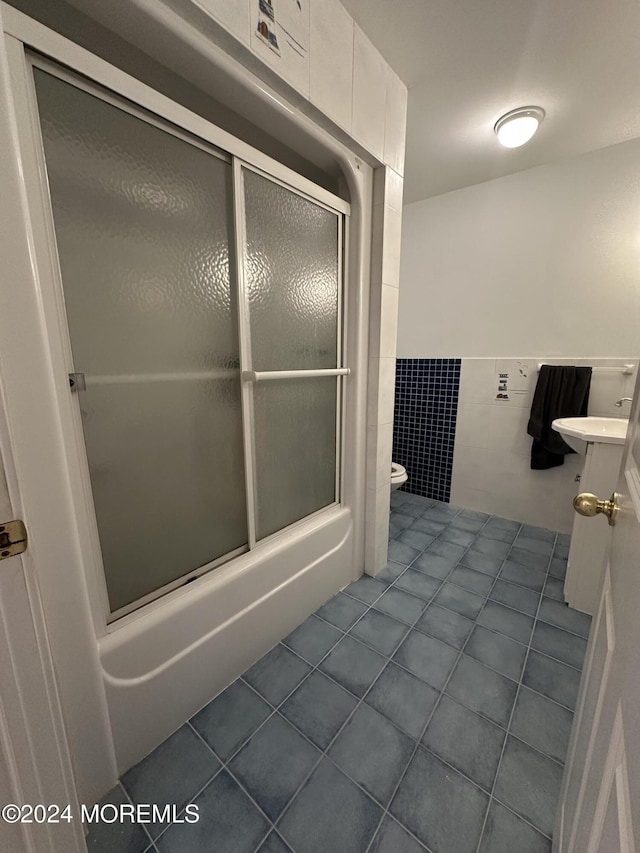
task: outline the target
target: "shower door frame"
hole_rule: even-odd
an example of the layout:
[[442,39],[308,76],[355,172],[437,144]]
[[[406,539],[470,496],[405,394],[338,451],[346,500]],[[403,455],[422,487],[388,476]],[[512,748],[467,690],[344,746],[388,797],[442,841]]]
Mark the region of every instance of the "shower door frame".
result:
[[[176,16],[162,17],[161,26],[186,62],[195,50],[212,88],[231,86],[241,97],[241,116],[256,107],[262,123],[320,150],[339,168],[351,201],[350,235],[345,234],[345,272],[349,274],[348,356],[352,373],[344,388],[343,504],[324,512],[321,523],[300,522],[300,531],[266,547],[267,561],[244,554],[212,573],[107,626],[99,600],[87,531],[79,526],[77,508],[82,499],[70,460],[68,429],[73,420],[67,376],[55,368],[65,364],[63,348],[45,320],[57,315],[48,278],[56,257],[51,257],[34,142],[41,132],[28,105],[26,51],[33,50],[103,83],[109,89],[120,92],[125,84],[132,100],[157,113],[167,105],[192,123],[196,137],[209,122],[8,4],[0,1],[0,91],[8,148],[0,162],[0,178],[4,187],[5,227],[0,235],[4,259],[3,333],[0,337],[0,410],[6,414],[7,429],[0,429],[0,444],[13,510],[28,526],[29,548],[6,564],[24,574],[30,604],[15,615],[35,628],[41,644],[43,665],[51,661],[50,699],[42,709],[59,733],[67,769],[73,765],[73,779],[67,777],[81,802],[94,803],[117,781],[121,738],[142,702],[148,701],[144,679],[129,681],[131,688],[123,700],[124,717],[119,719],[113,681],[104,667],[118,650],[144,668],[145,643],[164,630],[168,642],[175,623],[203,602],[195,617],[224,627],[219,643],[213,633],[203,639],[203,654],[213,654],[221,674],[213,686],[219,691],[261,653],[337,590],[358,577],[364,568],[365,420],[367,402],[369,295],[373,170],[360,156],[225,53],[204,35]],[[135,728],[136,748],[149,750],[191,715],[177,716],[183,691],[172,692],[156,708],[153,730]],[[272,159],[220,130],[221,147],[259,163],[274,164]],[[14,666],[30,673],[35,664],[31,650],[16,637]],[[191,646],[188,656],[172,658],[177,676],[191,677]],[[313,542],[312,556],[299,563],[300,544]],[[43,730],[36,709],[24,707],[38,733]],[[238,584],[244,577],[257,585],[257,591]],[[158,690],[164,690],[166,681],[154,671]],[[239,632],[248,630],[245,643],[238,644]],[[159,47],[149,54],[162,61]],[[267,581],[256,569],[268,568]],[[173,654],[156,644],[150,649]]]
[[[343,250],[347,241],[350,204],[164,97],[157,97],[166,103],[157,103],[152,89],[141,93],[134,85],[115,89],[100,61],[80,64],[43,55],[27,49],[22,84],[26,96],[23,105],[25,131],[27,120],[33,134],[32,167],[37,170],[38,198],[32,193],[30,208],[35,209],[45,238],[36,248],[47,245],[49,287],[53,295],[53,303],[45,312],[47,325],[59,339],[66,365],[63,377],[82,369],[82,365],[74,365],[46,166],[33,73],[33,68],[37,68],[229,164],[232,171],[232,193],[230,218],[234,226],[229,235],[229,256],[234,258],[237,279],[235,295],[231,281],[231,294],[236,300],[238,324],[240,367],[238,371],[242,422],[248,543],[185,573],[127,605],[111,611],[103,561],[78,396],[83,393],[66,391],[72,405],[68,453],[70,472],[82,497],[76,508],[78,524],[86,537],[84,550],[85,562],[91,569],[95,616],[108,632],[118,627],[123,619],[242,554],[252,551],[340,504],[343,464],[345,379],[350,370],[342,363],[346,348],[346,319],[343,315],[347,286]],[[251,330],[248,295],[245,288],[244,263],[246,243],[243,170],[249,170],[334,214],[337,226],[337,336],[336,369],[269,371],[268,377],[254,372],[251,359]],[[255,422],[253,411],[253,385],[263,377],[283,379],[322,376],[336,377],[336,436],[334,501],[259,540],[256,536],[257,493],[256,489]]]

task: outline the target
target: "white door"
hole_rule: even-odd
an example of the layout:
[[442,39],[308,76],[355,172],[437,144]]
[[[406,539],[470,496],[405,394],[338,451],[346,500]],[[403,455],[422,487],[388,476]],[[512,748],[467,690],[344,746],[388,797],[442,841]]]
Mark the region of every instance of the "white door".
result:
[[[640,398],[637,382],[627,439],[617,486],[617,510],[598,609],[594,619],[562,792],[554,843],[556,853],[632,853],[640,850],[640,426]],[[591,518],[591,524],[606,524],[605,518]],[[602,501],[610,495],[597,495]]]

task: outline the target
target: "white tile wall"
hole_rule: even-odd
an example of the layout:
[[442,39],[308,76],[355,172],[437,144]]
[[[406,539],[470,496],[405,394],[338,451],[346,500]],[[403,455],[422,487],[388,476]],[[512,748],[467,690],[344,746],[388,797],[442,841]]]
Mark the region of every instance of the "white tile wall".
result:
[[382,162],[384,155],[386,108],[387,66],[380,54],[359,27],[355,24],[354,49],[353,97],[352,124],[352,136],[378,159]]
[[310,59],[310,89],[309,93],[311,102],[342,128],[350,133],[352,122],[352,99],[344,93],[351,93],[353,88],[354,45],[354,21],[338,0],[313,0],[311,7]]
[[252,0],[236,0],[232,3],[227,0],[195,0],[193,1],[212,17],[239,41],[248,47],[250,43],[250,10],[252,6]]
[[404,176],[405,147],[406,137],[406,118],[408,93],[406,87],[388,65],[387,68],[387,81],[386,112],[384,146],[384,162],[399,174]]
[[[584,456],[568,455],[563,466],[544,471],[531,471],[530,466],[531,439],[526,432],[539,363],[589,365],[593,367],[588,414],[621,417],[628,415],[628,409],[615,408],[614,402],[621,397],[632,395],[635,375],[625,376],[619,371],[598,371],[598,367],[621,367],[626,363],[638,364],[633,358],[606,359],[558,359],[539,356],[517,359],[463,359],[462,363],[452,482],[451,502],[460,506],[570,533],[574,515],[571,502],[580,487],[574,478],[581,472]],[[496,372],[506,370],[512,373],[522,362],[530,367],[525,393],[518,395],[511,394],[508,401],[496,399]]]

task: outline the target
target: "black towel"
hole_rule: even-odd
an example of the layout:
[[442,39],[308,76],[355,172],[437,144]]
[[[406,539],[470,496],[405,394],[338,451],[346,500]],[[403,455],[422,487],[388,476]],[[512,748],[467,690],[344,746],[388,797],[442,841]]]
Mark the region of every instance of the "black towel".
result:
[[531,453],[531,468],[536,470],[547,469],[562,465],[566,454],[575,452],[566,444],[561,434],[552,429],[551,424],[554,419],[562,417],[582,417],[587,415],[589,392],[592,371],[592,367],[556,366],[543,364],[540,369],[531,409],[531,413],[527,431],[533,438]]

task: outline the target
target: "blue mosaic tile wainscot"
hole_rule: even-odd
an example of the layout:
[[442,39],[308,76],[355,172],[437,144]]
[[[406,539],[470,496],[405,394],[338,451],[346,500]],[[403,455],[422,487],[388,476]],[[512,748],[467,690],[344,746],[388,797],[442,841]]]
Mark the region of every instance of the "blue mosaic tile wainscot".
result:
[[407,468],[408,480],[403,489],[411,493],[446,502],[450,501],[450,492],[457,412],[461,363],[461,359],[398,359],[396,366],[396,381],[393,444],[393,459]]

